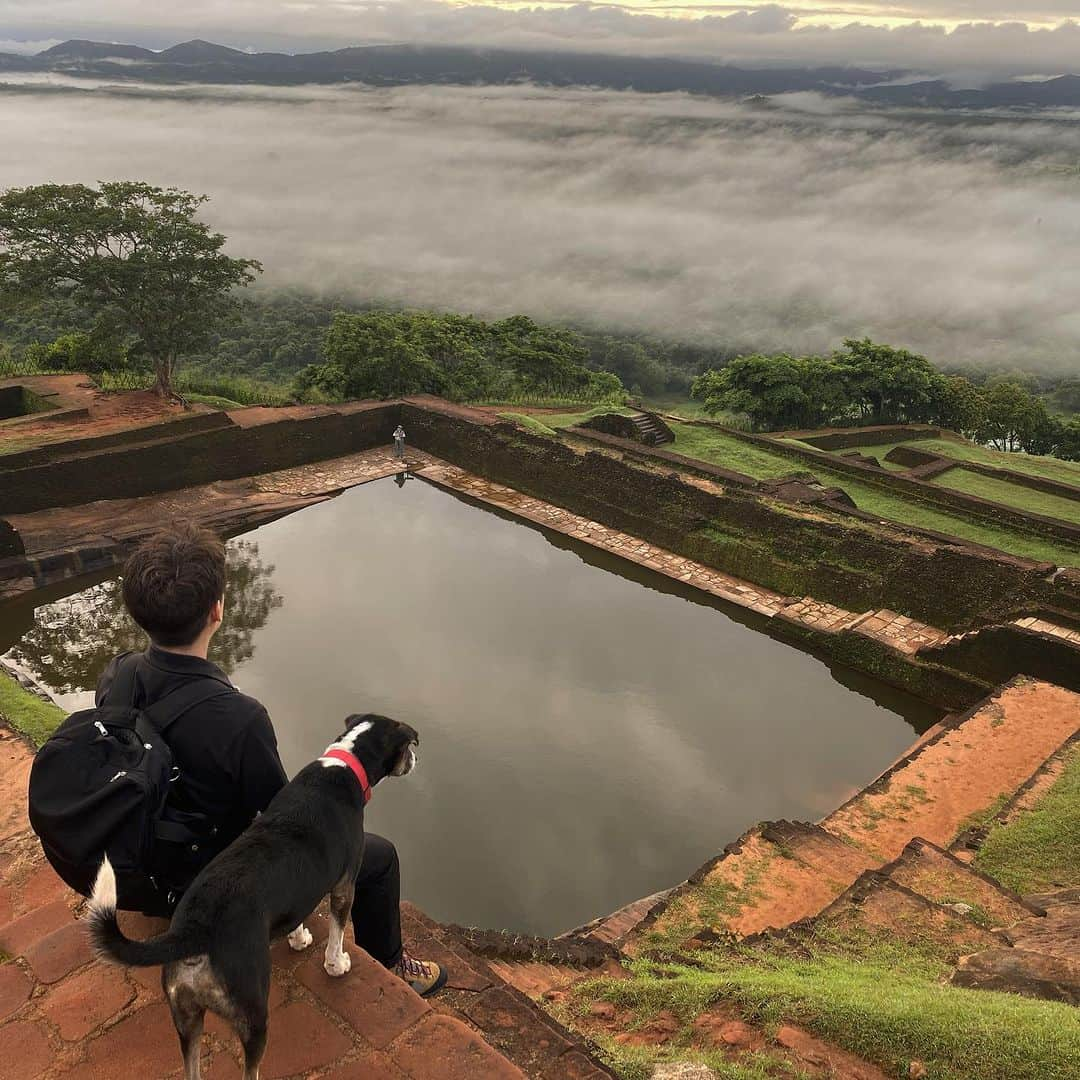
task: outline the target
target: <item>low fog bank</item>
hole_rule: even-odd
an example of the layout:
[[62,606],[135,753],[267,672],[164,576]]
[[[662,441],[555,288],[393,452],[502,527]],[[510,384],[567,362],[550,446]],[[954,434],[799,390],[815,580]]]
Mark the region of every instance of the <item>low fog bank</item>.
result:
[[862,333],[925,352],[938,362],[1010,364],[1063,373],[1080,367],[1080,116],[1068,113],[987,117],[868,111],[851,103],[795,94],[766,108],[672,95],[506,88],[318,89],[72,90],[8,87],[0,95],[5,140],[0,152],[0,186],[134,177],[210,194],[207,216],[231,238],[231,251],[265,262],[264,287],[287,286],[347,293],[357,298],[498,315],[521,311],[539,318],[744,348],[822,350]]

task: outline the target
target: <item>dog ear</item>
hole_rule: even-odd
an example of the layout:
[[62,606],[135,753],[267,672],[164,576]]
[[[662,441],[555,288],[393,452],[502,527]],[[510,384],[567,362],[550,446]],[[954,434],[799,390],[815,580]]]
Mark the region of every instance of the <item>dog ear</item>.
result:
[[419,735],[411,726],[398,722],[391,736],[391,753],[387,765],[387,775],[403,776],[410,772],[416,765],[417,757],[414,747],[419,743]]

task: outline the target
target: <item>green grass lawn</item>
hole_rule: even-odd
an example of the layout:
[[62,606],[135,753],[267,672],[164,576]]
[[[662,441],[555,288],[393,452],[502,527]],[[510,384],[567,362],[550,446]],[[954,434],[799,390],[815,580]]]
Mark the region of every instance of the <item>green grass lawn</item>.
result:
[[975,864],[979,870],[989,874],[1020,894],[1050,891],[1060,888],[1080,886],[1080,745],[1070,752],[1063,773],[1032,809],[1009,824],[993,828],[976,855]]
[[[1019,556],[1051,562],[1060,566],[1080,566],[1080,551],[1065,544],[1049,539],[1018,534],[1005,527],[998,527],[972,521],[937,508],[870,485],[855,481],[842,474],[832,474],[827,477],[828,483],[843,487],[860,509],[886,520],[890,520],[951,535]],[[821,479],[827,479],[822,470],[817,470]]]
[[509,420],[535,434],[554,436],[556,433],[554,429],[546,424],[537,416],[513,412],[501,412],[497,415],[502,419]]
[[775,479],[798,471],[806,471],[806,466],[792,458],[742,441],[715,428],[671,422],[669,425],[676,436],[675,443],[665,447],[685,456],[695,458],[763,480]]
[[580,410],[555,413],[542,413],[532,414],[534,418],[550,428],[555,429],[578,425],[589,419],[598,415],[616,413],[629,416],[635,414],[635,410],[620,406],[607,406],[603,405]]
[[964,440],[942,439],[925,439],[851,448],[876,457],[880,461],[896,446],[909,447],[964,461],[971,461],[999,468],[1043,477],[1062,482],[1080,486],[1080,463],[1064,461],[1052,457],[1002,452],[980,446]]
[[203,404],[210,406],[217,409],[226,410],[241,408],[241,403],[217,395],[196,393],[189,393],[184,396],[189,402]]
[[688,398],[676,395],[659,395],[655,397],[643,398],[642,403],[647,410],[675,415],[688,419],[701,419],[708,420],[717,418],[706,413],[701,402]]
[[38,746],[42,744],[66,715],[61,709],[29,692],[4,672],[0,671],[0,716],[14,728],[26,735]]
[[[956,960],[935,943],[890,941],[876,934],[823,932],[802,940],[794,951],[781,943],[755,948],[724,946],[694,955],[692,964],[639,960],[628,965],[628,978],[604,978],[580,985],[565,1016],[572,1024],[600,999],[633,1011],[633,1023],[644,1023],[661,1011],[671,1011],[685,1027],[666,1047],[628,1051],[613,1040],[601,1044],[618,1072],[629,1080],[647,1077],[657,1060],[701,1060],[713,1066],[724,1063],[723,1055],[693,1046],[693,1020],[717,1004],[771,1033],[783,1023],[795,1023],[881,1067],[890,1076],[907,1077],[913,1060],[925,1066],[929,1080],[1066,1080],[1080,1074],[1080,1011],[1064,1004],[1031,1000],[1015,995],[955,988],[944,983]],[[779,1074],[753,1071],[765,1063],[751,1059],[741,1071],[719,1074],[734,1077]]]
[[978,523],[888,490],[853,479],[844,473],[804,462],[742,441],[720,430],[677,423],[670,424],[677,437],[671,448],[689,457],[694,457],[762,479],[772,479],[798,471],[812,471],[825,485],[842,487],[861,509],[881,519],[939,532],[1020,556],[1069,566],[1080,565],[1080,551],[1052,540],[1018,534],[1007,528]]
[[983,498],[1007,506],[1073,523],[1080,524],[1080,501],[1042,492],[959,468],[953,468],[930,481],[936,485]]

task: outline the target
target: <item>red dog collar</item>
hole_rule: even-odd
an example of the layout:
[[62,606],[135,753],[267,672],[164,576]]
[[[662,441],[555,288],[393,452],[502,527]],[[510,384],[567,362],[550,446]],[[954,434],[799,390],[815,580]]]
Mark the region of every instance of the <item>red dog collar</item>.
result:
[[327,749],[323,756],[327,758],[333,758],[341,761],[349,767],[361,785],[365,805],[370,801],[372,793],[370,784],[364,766],[356,756],[343,749],[337,748]]

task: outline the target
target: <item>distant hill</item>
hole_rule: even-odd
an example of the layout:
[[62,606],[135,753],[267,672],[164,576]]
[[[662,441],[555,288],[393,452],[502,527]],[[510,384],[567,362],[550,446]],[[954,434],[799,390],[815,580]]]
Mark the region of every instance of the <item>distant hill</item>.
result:
[[75,60],[99,60],[111,58],[153,61],[157,54],[148,49],[137,46],[113,43],[104,43],[85,40],[69,40],[37,54],[37,59],[47,59],[52,61]]
[[503,85],[527,82],[556,87],[585,86],[653,92],[677,91],[724,97],[764,96],[799,91],[853,95],[884,104],[954,108],[1080,106],[1080,76],[1070,75],[1038,82],[1001,83],[977,90],[954,90],[943,79],[902,84],[903,71],[836,66],[754,69],[684,60],[577,53],[440,46],[378,45],[304,54],[249,53],[196,38],[156,53],[138,46],[77,40],[67,41],[32,57],[0,53],[0,71],[53,71],[114,79],[198,83],[246,83],[285,84],[356,82],[377,86],[420,84],[469,85]]
[[219,45],[200,39],[196,39],[174,46],[157,54],[152,54],[155,63],[210,64],[218,62],[229,63],[246,58],[248,54],[236,49]]

